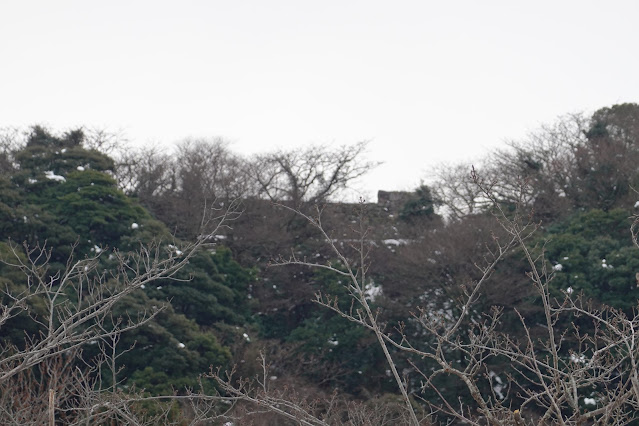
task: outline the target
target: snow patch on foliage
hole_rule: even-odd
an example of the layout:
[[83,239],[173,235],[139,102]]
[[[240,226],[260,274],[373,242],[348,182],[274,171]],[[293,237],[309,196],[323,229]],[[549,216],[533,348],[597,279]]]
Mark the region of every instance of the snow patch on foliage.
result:
[[65,177],[60,175],[56,175],[53,171],[45,171],[45,177],[48,179],[57,181],[64,182],[66,181]]
[[586,356],[583,354],[570,353],[570,361],[574,362],[575,363],[582,364],[586,363]]
[[184,253],[182,251],[178,249],[175,245],[169,244],[168,247],[176,256],[180,256]]
[[[412,242],[408,239],[401,239],[390,238],[392,239],[388,239],[382,240],[382,243],[389,248],[401,246],[399,245],[406,245]],[[369,241],[370,245],[376,246],[376,245],[375,241]],[[344,240],[347,241],[351,241],[349,240]]]
[[495,394],[500,400],[504,399],[505,395],[503,394],[504,386],[502,379],[493,371],[489,371],[489,376],[492,380],[493,385],[494,383],[493,389],[495,393]]
[[365,286],[364,291],[365,297],[372,302],[374,302],[376,298],[382,294],[382,287],[377,285],[372,282],[370,282]]

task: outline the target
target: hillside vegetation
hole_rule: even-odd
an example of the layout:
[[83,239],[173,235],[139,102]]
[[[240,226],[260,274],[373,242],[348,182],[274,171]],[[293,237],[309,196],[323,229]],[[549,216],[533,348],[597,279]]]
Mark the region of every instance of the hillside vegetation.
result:
[[340,194],[375,165],[365,160],[366,142],[330,150],[322,147],[276,152],[247,158],[236,155],[223,140],[184,140],[171,153],[113,143],[108,134],[75,130],[59,133],[36,125],[26,132],[4,130],[0,158],[0,264],[0,419],[3,424],[44,424],[52,419],[63,424],[352,424],[632,424],[639,409],[639,336],[638,332],[639,268],[635,215],[639,200],[639,104],[624,104],[600,109],[591,116],[569,114],[473,164],[448,164],[434,169],[429,181],[412,192],[380,193],[379,202],[340,203]]

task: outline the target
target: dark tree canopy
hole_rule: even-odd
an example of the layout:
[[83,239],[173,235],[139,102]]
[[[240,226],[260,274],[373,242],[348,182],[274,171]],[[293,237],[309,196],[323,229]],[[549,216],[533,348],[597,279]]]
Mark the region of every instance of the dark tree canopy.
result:
[[[9,260],[14,246],[27,262],[29,254],[26,247],[43,247],[49,260],[41,259],[44,273],[55,283],[67,267],[70,258],[96,258],[104,287],[118,287],[123,271],[118,272],[119,254],[145,246],[156,246],[159,257],[180,256],[182,242],[135,200],[119,189],[114,174],[116,162],[106,154],[84,147],[85,138],[82,130],[73,130],[58,136],[37,125],[28,133],[25,144],[14,144],[10,153],[16,167],[9,167],[0,179],[0,260]],[[161,376],[165,378],[163,390],[198,386],[198,376],[212,365],[223,367],[231,360],[230,352],[210,330],[218,324],[245,324],[251,314],[246,304],[248,284],[254,279],[252,271],[242,268],[225,248],[220,247],[215,254],[205,249],[195,254],[192,261],[172,279],[160,280],[155,287],[136,290],[120,301],[105,321],[117,322],[165,307],[153,321],[122,335],[119,358],[123,383],[137,381],[138,386],[149,386],[149,392],[161,391],[149,385]],[[26,339],[36,339],[46,320],[38,316],[46,314],[42,297],[32,297],[29,302],[29,314],[20,314],[6,322],[0,317],[1,334],[0,343],[24,347]],[[0,262],[0,282],[4,291],[3,302],[10,303],[9,293],[19,294],[29,288],[28,277],[18,270]],[[88,343],[82,359],[76,360],[79,368],[94,357],[103,356],[105,341]],[[62,294],[58,303],[77,296]],[[132,274],[136,267],[133,262],[126,271]],[[111,377],[103,371],[105,382],[110,383]],[[90,301],[92,294],[83,295]]]

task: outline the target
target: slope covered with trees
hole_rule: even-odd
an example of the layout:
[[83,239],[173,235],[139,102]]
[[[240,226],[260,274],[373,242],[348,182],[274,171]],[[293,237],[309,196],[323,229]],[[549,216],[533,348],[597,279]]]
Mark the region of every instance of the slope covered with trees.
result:
[[[639,197],[639,105],[625,104],[600,109],[591,115],[568,115],[476,163],[441,166],[429,182],[410,193],[386,193],[378,203],[338,203],[339,193],[375,165],[365,160],[365,142],[332,150],[317,147],[245,158],[237,155],[221,140],[187,140],[172,153],[122,148],[110,158],[80,130],[57,134],[37,126],[22,139],[7,132],[0,160],[0,278],[4,292],[1,312],[0,417],[27,419],[54,406],[56,416],[79,421],[109,419],[125,423],[234,422],[238,424],[632,424],[639,409],[639,343],[636,339],[639,265],[635,215]],[[6,396],[17,389],[32,409]],[[87,408],[87,397],[116,404],[91,403],[100,410]],[[53,403],[46,399],[51,388],[60,398]]]
[[[246,304],[247,289],[253,279],[252,272],[233,261],[227,249],[188,245],[177,240],[165,225],[155,219],[136,201],[126,196],[116,185],[114,160],[99,152],[84,148],[82,131],[73,131],[56,137],[41,127],[35,127],[27,136],[25,144],[5,153],[7,165],[1,178],[2,266],[3,306],[1,344],[3,359],[0,363],[3,372],[2,393],[8,395],[30,370],[18,368],[30,358],[41,357],[36,367],[62,353],[73,353],[70,370],[79,369],[98,396],[102,389],[125,389],[135,386],[151,394],[185,393],[185,386],[199,387],[199,376],[213,366],[226,368],[231,360],[230,342],[243,335],[238,330],[250,321]],[[59,381],[71,388],[79,383],[66,383],[53,372],[36,372],[38,380]],[[29,394],[16,393],[13,397],[24,398],[28,404],[48,396],[25,389]],[[215,331],[218,325],[224,330],[236,325],[223,346]],[[61,330],[67,324],[77,326],[74,332],[88,341],[78,343],[71,331]],[[113,303],[109,310],[87,318],[111,299]],[[3,406],[5,416],[17,407]],[[45,350],[41,348],[49,339],[52,346]],[[147,266],[138,262],[156,262]]]

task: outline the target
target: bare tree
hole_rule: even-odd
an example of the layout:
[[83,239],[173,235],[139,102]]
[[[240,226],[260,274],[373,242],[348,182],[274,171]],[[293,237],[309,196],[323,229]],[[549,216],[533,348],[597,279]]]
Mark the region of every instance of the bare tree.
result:
[[[510,141],[507,149],[497,150],[490,156],[487,162],[495,183],[492,189],[493,193],[503,201],[512,203],[523,202],[522,206],[533,208],[539,217],[553,217],[573,207],[578,194],[582,189],[575,172],[576,152],[587,143],[586,132],[590,121],[582,114],[571,114],[561,117],[553,123],[546,125],[531,133],[523,141]],[[526,185],[522,187],[521,181],[525,181]]]
[[116,173],[120,188],[126,193],[130,195],[137,196],[142,202],[146,204],[150,203],[153,199],[174,190],[176,184],[172,170],[172,163],[170,156],[157,147],[150,147],[137,150],[128,150],[121,152],[116,167]]
[[346,145],[334,150],[329,150],[321,146],[314,146],[301,150],[284,151],[258,156],[253,161],[251,167],[251,174],[258,182],[260,193],[273,201],[290,203],[294,206],[299,206],[303,201],[311,204],[322,202],[347,187],[349,183],[365,174],[377,164],[365,161],[361,158],[365,152],[368,142],[364,141],[351,145]]
[[122,129],[116,130],[110,130],[105,128],[95,127],[83,127],[82,130],[84,136],[83,141],[83,145],[86,149],[98,151],[111,156],[117,152],[124,152],[128,150],[128,145],[129,141]]
[[470,174],[470,165],[463,163],[451,165],[447,164],[436,167],[434,171],[434,176],[433,192],[438,202],[442,204],[446,215],[456,219],[460,219],[472,214],[480,212],[486,203],[482,193],[474,183]]
[[155,147],[126,152],[122,154],[117,167],[118,180],[122,189],[129,194],[138,197],[141,203],[176,232],[180,236],[192,238],[197,235],[201,221],[201,212],[214,201],[225,203],[252,195],[251,182],[247,175],[244,160],[230,151],[227,143],[220,138],[212,139],[185,140],[177,146],[174,152],[167,152]]
[[[633,104],[624,104],[598,110],[590,118],[584,114],[571,114],[560,117],[553,123],[543,126],[520,141],[510,141],[506,149],[495,150],[476,166],[486,181],[490,182],[491,193],[502,203],[534,210],[538,218],[555,218],[574,208],[598,208],[606,210],[628,203],[629,190],[637,179],[636,163],[639,159],[639,151],[636,147],[639,107]],[[480,211],[491,204],[473,183],[469,176],[470,165],[439,166],[434,175],[434,192],[443,204],[448,215],[456,219]]]
[[[491,193],[502,203],[516,204],[521,208],[533,208],[541,217],[553,216],[574,206],[579,192],[583,191],[576,173],[576,153],[587,144],[586,132],[590,124],[589,119],[582,114],[572,114],[561,117],[553,123],[543,126],[520,141],[510,141],[507,148],[493,151],[475,166],[481,173],[486,184],[490,183]],[[434,174],[434,192],[450,217],[459,219],[468,215],[484,211],[493,204],[474,182],[470,173],[471,165],[465,163],[449,165],[442,165],[436,168]]]
[[246,178],[244,160],[230,150],[229,144],[221,138],[209,139],[187,139],[178,145],[176,155],[176,164],[179,169],[179,178],[178,185],[184,190],[195,190],[201,192],[197,194],[200,198],[229,200],[243,198],[250,194],[250,185]]

